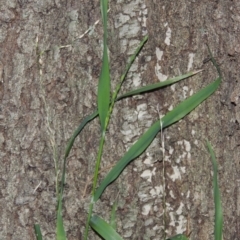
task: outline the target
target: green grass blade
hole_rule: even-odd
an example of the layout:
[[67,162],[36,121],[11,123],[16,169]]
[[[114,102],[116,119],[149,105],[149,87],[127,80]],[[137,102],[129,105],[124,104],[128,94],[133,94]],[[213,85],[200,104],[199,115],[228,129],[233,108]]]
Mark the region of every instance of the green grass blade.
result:
[[64,228],[63,220],[62,215],[62,198],[60,199],[59,200],[57,212],[57,227],[56,231],[57,237],[56,239],[59,240],[66,240],[67,238],[66,239],[66,234]]
[[197,71],[193,71],[183,75],[175,77],[171,79],[169,79],[165,81],[153,84],[148,85],[138,89],[134,90],[122,95],[121,96],[116,99],[119,100],[123,98],[139,94],[145,93],[147,92],[156,90],[160,88],[165,87],[169,85],[173,84],[181,80],[185,79],[194,75],[202,71],[203,70],[199,70]]
[[96,110],[90,115],[89,115],[83,119],[83,120],[80,124],[79,126],[74,132],[72,136],[68,142],[67,146],[65,150],[65,159],[67,158],[72,147],[76,138],[80,133],[86,125],[86,124],[92,120],[96,117],[98,116],[98,111]]
[[[198,73],[203,70],[199,70],[197,71],[189,72],[189,73],[167,80],[163,82],[158,83],[149,85],[144,87],[127,93],[122,95],[115,100],[118,101],[122,99],[123,98],[131,96],[138,94],[144,93],[144,92],[156,90],[160,88],[165,87],[174,83],[192,76]],[[72,147],[74,143],[75,139],[80,133],[86,125],[89,122],[99,115],[97,110],[95,110],[92,114],[85,117],[73,134],[70,140],[69,141],[65,151],[65,157],[67,158]],[[129,66],[128,68],[122,76],[126,76],[126,72],[129,70]],[[134,59],[135,59],[136,55],[135,53],[132,57]],[[145,38],[145,42],[147,39],[148,38]]]
[[42,240],[42,235],[41,231],[40,226],[39,224],[35,224],[34,226],[36,238],[38,240]]
[[218,87],[222,79],[218,78],[218,79],[211,83],[207,86],[181,103],[177,106],[171,111],[166,114],[161,120],[154,123],[138,140],[127,152],[117,163],[110,171],[100,185],[96,191],[94,197],[94,201],[97,201],[107,186],[116,179],[126,166],[133,160],[145,151],[145,150],[150,144],[153,140],[159,131],[161,130],[160,121],[162,122],[162,128],[168,127],[170,125],[180,120],[194,109],[203,101],[211,95]]
[[98,89],[98,108],[101,126],[101,130],[103,131],[105,127],[105,122],[107,115],[110,103],[110,80],[109,65],[107,49],[107,16],[108,0],[101,0],[101,9],[103,25],[104,29],[103,46],[103,52],[102,67],[99,80]]
[[[67,158],[72,147],[76,138],[80,133],[86,125],[89,122],[98,116],[98,110],[95,110],[92,114],[85,117],[73,134],[67,145],[65,152],[65,158]],[[126,76],[136,57],[139,53],[144,44],[147,42],[148,38],[146,35],[140,43],[138,47],[130,58],[125,70],[121,77],[120,84],[122,84],[122,83],[126,77]]]
[[189,238],[182,234],[177,234],[179,235],[176,235],[167,239],[168,240],[188,240]]
[[66,238],[66,234],[64,228],[63,220],[62,215],[62,200],[64,187],[66,170],[66,162],[67,158],[75,140],[78,135],[82,130],[87,123],[93,119],[98,115],[98,111],[96,110],[94,113],[88,116],[83,120],[79,126],[75,131],[69,141],[65,150],[65,153],[63,165],[62,180],[61,178],[60,192],[58,196],[57,216],[57,230],[56,228],[57,236],[57,240],[65,240]]
[[222,240],[222,236],[223,220],[223,215],[221,203],[221,199],[220,192],[218,184],[218,175],[217,177],[218,168],[217,163],[214,152],[211,145],[209,141],[207,141],[207,145],[212,161],[214,173],[213,178],[214,194],[215,212],[215,223],[214,230],[215,240]]
[[112,228],[110,224],[109,224],[99,217],[97,216],[93,216],[90,221],[90,224],[93,229],[101,236],[106,240],[123,240],[119,234]]
[[117,202],[115,201],[112,207],[110,219],[110,224],[112,228],[116,230],[117,227],[116,222],[116,214],[117,206]]

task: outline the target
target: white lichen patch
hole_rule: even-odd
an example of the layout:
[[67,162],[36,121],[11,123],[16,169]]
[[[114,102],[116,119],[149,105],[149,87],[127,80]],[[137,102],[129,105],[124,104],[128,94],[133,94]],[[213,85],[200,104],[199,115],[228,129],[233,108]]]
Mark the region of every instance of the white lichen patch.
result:
[[171,90],[174,91],[175,91],[176,85],[177,84],[174,84],[170,86]]
[[185,140],[183,140],[183,141],[185,148],[186,151],[189,152],[191,151],[191,146],[189,141]]
[[189,159],[191,158],[191,152],[190,154],[191,148],[190,142],[186,140],[181,140],[183,141],[178,141],[177,144],[182,146],[185,151],[180,155],[179,156],[176,160],[177,163],[180,163],[182,159],[186,158],[186,156],[188,160]]
[[181,166],[180,169],[182,173],[186,173],[186,167],[185,166]]
[[145,111],[147,108],[147,104],[145,103],[143,103],[137,106],[137,110],[138,112],[142,110],[143,111]]
[[183,215],[181,215],[177,217],[175,214],[175,212],[170,212],[169,214],[170,218],[170,222],[169,225],[175,227],[176,227],[176,234],[182,234],[185,230],[186,232],[186,226],[185,228],[187,221]]
[[161,71],[161,66],[157,63],[155,67],[155,73],[159,80],[161,82],[166,80],[168,76],[163,74]]
[[147,109],[147,105],[148,104],[144,103],[142,104],[141,104],[137,106],[138,118],[139,121],[147,121],[145,120],[151,119],[151,117],[148,113]]
[[181,179],[181,175],[180,170],[178,166],[172,166],[173,172],[173,174],[171,175],[167,173],[167,174],[171,179],[174,183],[176,181],[174,180]]
[[168,45],[170,45],[171,37],[171,32],[172,32],[170,28],[168,27],[167,29],[165,41],[164,41],[166,45],[170,46]]
[[193,90],[191,88],[189,95],[192,96],[193,94]]
[[173,105],[171,105],[168,107],[168,111],[174,110],[173,109]]
[[172,155],[174,151],[174,148],[170,146],[169,149],[169,154]]
[[130,17],[127,15],[121,13],[117,15],[115,19],[115,23],[114,24],[115,28],[118,28],[123,25],[128,21],[129,21]]
[[187,97],[187,93],[189,89],[187,86],[184,86],[183,89],[183,98],[186,99]]
[[176,196],[175,198],[174,194],[172,190],[169,191],[170,196],[174,199],[176,199]]
[[[133,125],[132,125],[125,121],[122,126],[121,130],[120,130],[123,135],[124,135],[123,140],[124,143],[127,143],[132,141],[132,140],[135,136],[139,136],[140,134],[140,128],[138,128]],[[129,114],[128,116],[130,117]]]
[[122,38],[132,38],[136,36],[141,29],[138,21],[134,19],[131,23],[123,25],[123,26],[119,28],[119,37]]
[[153,170],[149,170],[149,169],[142,171],[144,172],[140,175],[144,180],[145,178],[148,182],[152,182],[152,176],[154,176],[156,171],[156,168],[153,168]]
[[142,215],[146,215],[144,216],[148,215],[152,207],[152,204],[150,203],[143,205],[142,210]]
[[139,73],[134,73],[133,76],[133,86],[136,87],[140,86],[141,84],[141,78]]
[[177,209],[176,214],[181,215],[183,211],[184,204],[181,202],[179,208]]
[[153,198],[159,197],[161,193],[162,195],[163,191],[163,186],[156,186],[150,190],[150,194],[152,197]]
[[161,59],[163,55],[163,51],[161,51],[157,46],[156,50],[156,54],[158,61],[161,61]]
[[161,71],[161,67],[158,62],[161,61],[163,55],[163,51],[161,51],[157,46],[155,53],[156,53],[157,61],[155,68],[155,73],[159,80],[161,82],[166,80],[168,76],[164,75]]
[[153,166],[153,158],[149,153],[148,151],[147,154],[146,152],[147,157],[144,161],[144,164],[148,165]]
[[186,231],[186,225],[187,221],[185,217],[183,215],[179,216],[178,222],[177,220],[178,225],[176,229],[176,234],[181,234]]
[[194,142],[195,145],[198,145],[198,140],[195,139]]
[[189,56],[188,66],[187,71],[190,71],[192,69],[193,61],[195,54],[194,53],[190,53]]

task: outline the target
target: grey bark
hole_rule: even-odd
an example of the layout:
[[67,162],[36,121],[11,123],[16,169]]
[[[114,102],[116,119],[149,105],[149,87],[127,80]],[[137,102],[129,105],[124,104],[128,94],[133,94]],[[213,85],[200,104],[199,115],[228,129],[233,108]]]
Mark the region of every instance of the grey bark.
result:
[[[144,154],[129,165],[117,181],[108,188],[93,211],[108,220],[113,201],[118,200],[117,229],[124,239],[163,239],[163,184],[165,180],[166,204],[166,228],[168,237],[177,233],[191,233],[191,238],[204,240],[213,239],[214,208],[212,186],[212,165],[206,149],[206,139],[210,140],[215,150],[219,166],[219,182],[221,189],[224,213],[224,239],[238,239],[240,232],[239,123],[239,68],[240,54],[239,23],[240,5],[238,1],[175,1],[119,0],[110,2],[109,23],[109,52],[111,64],[112,89],[117,84],[128,58],[145,34],[149,34],[149,41],[132,67],[123,86],[122,92],[194,70],[203,68],[204,72],[173,86],[154,92],[123,100],[116,104],[108,131],[101,169],[100,178],[104,177],[111,167],[151,124],[179,102],[206,85],[217,77],[216,69],[210,63],[202,64],[208,55],[205,42],[209,44],[220,65],[224,79],[219,90],[209,99],[180,122],[163,131],[165,152],[164,163],[162,153],[162,137],[160,133]],[[96,106],[97,83],[101,65],[102,39],[102,24],[93,25],[100,17],[99,0],[65,1],[1,1],[0,14],[0,96],[1,100],[0,117],[0,150],[1,157],[0,180],[0,239],[35,239],[33,225],[39,222],[45,239],[54,239],[56,215],[55,174],[54,158],[61,164],[67,141],[84,116],[91,113]],[[67,173],[64,200],[64,221],[69,239],[82,239],[91,190],[91,183],[97,151],[99,136],[99,123],[97,119],[86,127],[76,141],[67,163]],[[99,239],[92,232],[89,239]],[[79,38],[92,25],[90,32]]]

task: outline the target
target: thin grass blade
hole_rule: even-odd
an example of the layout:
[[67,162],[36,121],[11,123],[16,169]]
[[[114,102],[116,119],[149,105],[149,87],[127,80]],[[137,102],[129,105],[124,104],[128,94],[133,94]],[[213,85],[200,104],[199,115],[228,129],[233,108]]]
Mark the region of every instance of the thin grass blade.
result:
[[98,111],[96,110],[94,113],[88,116],[83,120],[79,126],[75,131],[69,141],[65,150],[65,154],[64,158],[63,167],[62,177],[59,191],[60,191],[58,198],[57,217],[57,230],[56,228],[57,236],[57,240],[65,240],[66,238],[66,234],[64,228],[63,220],[62,215],[62,202],[64,186],[65,181],[66,167],[66,162],[67,158],[75,140],[75,139],[82,130],[87,123],[93,119],[98,115]]
[[110,219],[110,224],[112,228],[116,230],[117,226],[116,221],[116,214],[117,206],[117,202],[115,201],[112,207]]
[[76,138],[80,133],[86,125],[86,124],[92,120],[96,117],[98,116],[98,111],[96,110],[90,115],[86,116],[80,124],[79,126],[74,132],[72,136],[68,142],[67,146],[65,150],[65,159],[67,158],[73,145]]
[[106,240],[123,240],[119,234],[113,229],[111,225],[106,222],[101,218],[97,216],[93,216],[90,221],[90,224],[93,229],[101,236]]
[[42,240],[42,235],[41,231],[40,226],[39,224],[35,224],[34,226],[36,238],[38,240]]
[[[91,121],[96,117],[98,116],[98,110],[95,110],[92,114],[85,117],[73,134],[67,145],[65,152],[65,159],[67,158],[72,147],[76,138],[80,133],[86,125],[87,123]],[[146,35],[140,43],[138,47],[130,58],[125,70],[121,77],[120,83],[120,87],[126,76],[136,57],[139,53],[141,49],[147,41],[148,40],[148,36],[147,37]]]
[[160,88],[165,87],[169,85],[173,84],[181,80],[185,79],[194,75],[204,70],[196,70],[198,71],[193,71],[183,75],[175,77],[171,79],[169,79],[165,81],[153,84],[148,85],[143,87],[129,92],[118,97],[117,100],[119,100],[123,98],[128,97],[139,94],[145,93],[147,92],[156,90]]
[[[198,92],[182,102],[171,111],[166,114],[161,120],[154,123],[138,140],[127,152],[117,163],[110,171],[101,183],[95,193],[94,197],[94,201],[97,201],[107,186],[116,179],[128,164],[137,157],[144,152],[153,140],[157,134],[162,128],[160,127],[165,128],[180,120],[181,119],[193,110],[202,102],[212,94],[218,87],[222,79],[219,78]],[[161,127],[160,121],[163,125]]]
[[221,199],[220,192],[218,184],[218,175],[217,177],[218,168],[216,158],[213,150],[211,145],[209,141],[207,141],[207,145],[212,161],[214,174],[213,175],[214,196],[215,210],[215,223],[214,230],[215,240],[222,240],[222,236],[223,220],[223,215],[221,203]]
[[59,200],[57,212],[57,227],[56,231],[57,237],[56,239],[59,240],[67,240],[63,222],[62,213],[62,198],[60,199]]
[[98,89],[98,108],[101,126],[101,130],[103,131],[105,127],[105,123],[110,103],[110,80],[109,65],[107,49],[107,16],[108,0],[101,0],[101,9],[103,25],[104,29],[103,46],[103,52],[102,67],[99,80]]
[[[165,87],[192,76],[202,71],[203,70],[199,70],[191,72],[190,72],[186,74],[167,80],[163,82],[158,83],[149,85],[144,87],[127,93],[122,95],[115,100],[118,101],[126,97],[129,97],[138,94],[144,93],[150,91],[156,90],[160,88]],[[91,121],[96,117],[98,116],[98,110],[95,110],[92,114],[85,117],[82,121],[77,129],[76,129],[68,143],[68,144],[65,151],[65,158],[67,158],[72,147],[74,143],[75,139],[80,133],[86,125],[87,123]],[[127,74],[123,74],[124,76]],[[147,39],[146,37],[145,42]],[[127,70],[126,68],[125,73]]]

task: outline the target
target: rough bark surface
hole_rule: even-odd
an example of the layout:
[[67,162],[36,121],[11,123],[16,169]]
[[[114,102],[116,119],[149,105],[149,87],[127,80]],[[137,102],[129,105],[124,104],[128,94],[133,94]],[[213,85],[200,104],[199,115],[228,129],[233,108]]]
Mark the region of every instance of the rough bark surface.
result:
[[[122,92],[194,70],[203,68],[204,72],[192,78],[162,90],[123,100],[116,104],[108,131],[101,169],[100,178],[104,177],[111,167],[152,123],[178,103],[216,78],[217,72],[210,62],[203,64],[203,60],[209,57],[205,43],[208,43],[222,70],[224,79],[219,90],[198,108],[180,122],[163,131],[165,153],[164,162],[162,154],[162,137],[160,133],[144,154],[129,165],[117,181],[106,190],[93,211],[108,220],[113,202],[118,198],[117,229],[124,239],[163,239],[163,227],[169,236],[179,233],[191,233],[191,239],[213,240],[214,212],[212,185],[212,165],[206,149],[206,139],[210,140],[214,148],[219,164],[219,182],[221,189],[224,213],[224,239],[237,240],[240,235],[240,162],[239,137],[240,107],[239,96],[240,86],[239,79],[240,49],[240,4],[238,0],[200,1],[118,0],[110,1],[109,24],[109,52],[111,63],[111,73],[113,89],[118,82],[127,60],[145,34],[149,34],[149,41],[133,65],[123,86]],[[102,24],[93,25],[100,17],[99,0],[48,1],[0,0],[0,97],[1,101],[0,114],[0,154],[1,158],[0,179],[0,238],[9,240],[26,239],[35,239],[33,225],[39,222],[45,239],[55,239],[56,204],[55,183],[56,178],[55,164],[61,165],[67,141],[84,116],[90,114],[96,106],[97,83],[101,65],[102,43]],[[91,190],[91,183],[97,151],[99,136],[99,123],[97,119],[86,127],[76,141],[67,163],[67,174],[64,201],[64,222],[69,240],[82,239]],[[163,199],[164,181],[166,196],[166,220],[164,228],[163,219],[164,206]],[[81,37],[84,32],[92,26],[91,31]],[[91,233],[89,239],[100,239]]]

